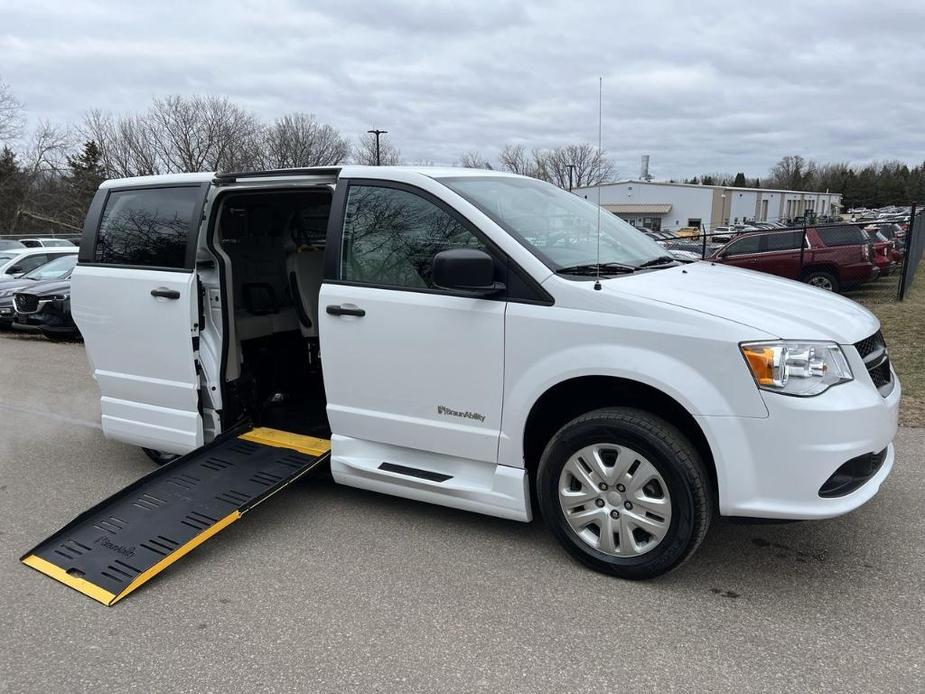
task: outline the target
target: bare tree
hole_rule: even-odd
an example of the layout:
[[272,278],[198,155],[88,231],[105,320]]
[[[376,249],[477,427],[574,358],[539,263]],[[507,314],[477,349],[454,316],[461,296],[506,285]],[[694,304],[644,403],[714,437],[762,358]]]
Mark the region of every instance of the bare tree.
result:
[[548,180],[558,186],[564,188],[568,188],[571,174],[571,182],[574,187],[591,186],[613,179],[615,175],[615,169],[612,163],[592,145],[587,143],[560,146],[548,151],[544,158]]
[[509,144],[504,146],[499,156],[502,169],[512,173],[529,176],[536,176],[539,167],[535,157],[539,152],[535,149],[532,155],[527,151],[526,146],[522,144],[512,145]]
[[282,116],[263,132],[261,152],[262,158],[261,164],[265,168],[287,168],[334,165],[344,162],[350,155],[350,142],[333,127],[316,121],[313,115],[302,113],[293,113]]
[[223,97],[205,96],[170,96],[154,101],[146,113],[116,117],[101,111],[92,111],[86,116],[81,132],[84,137],[98,143],[103,164],[110,176],[129,176],[176,172],[248,169],[259,165],[263,127],[253,115]]
[[0,78],[0,141],[8,141],[18,136],[21,131],[22,125],[22,105],[13,95],[8,84],[4,82]]
[[803,189],[815,178],[817,166],[812,160],[806,160],[800,155],[786,155],[771,168],[768,184],[772,187],[795,190]]
[[51,224],[66,227],[72,226],[48,214],[44,214],[44,210],[55,211],[59,209],[66,194],[62,181],[62,175],[68,165],[68,155],[74,145],[71,136],[66,130],[42,120],[33,132],[26,143],[19,172],[20,194],[11,215],[10,231],[15,231],[20,221],[25,217],[33,218],[39,220],[44,224]]
[[146,117],[148,145],[157,152],[163,167],[168,171],[184,171],[189,172],[253,168],[258,154],[261,125],[253,115],[230,101],[227,97],[199,96],[185,97],[177,95],[155,100]]
[[464,153],[460,158],[459,165],[465,168],[487,169],[491,169],[493,168],[488,160],[482,157],[480,152],[474,150]]
[[116,119],[111,114],[98,110],[93,110],[86,115],[80,130],[81,135],[86,139],[96,142],[100,150],[102,164],[108,177],[127,177],[141,175],[151,175],[163,172],[155,150],[151,147],[146,133],[147,127],[144,117],[137,114]]
[[[377,165],[377,144],[375,135],[371,133],[365,133],[359,137],[354,148],[352,157],[355,163],[363,165]],[[379,160],[382,166],[400,164],[400,151],[394,147],[385,135],[381,135],[379,141]]]

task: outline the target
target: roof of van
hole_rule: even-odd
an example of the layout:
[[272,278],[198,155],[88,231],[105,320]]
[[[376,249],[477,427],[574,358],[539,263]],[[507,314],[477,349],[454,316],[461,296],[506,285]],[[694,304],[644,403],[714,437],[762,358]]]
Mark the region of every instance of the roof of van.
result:
[[275,170],[266,172],[256,171],[228,173],[208,172],[180,173],[113,179],[102,182],[100,189],[145,185],[191,184],[211,182],[216,176],[243,179],[252,174],[256,177],[266,178],[321,175],[335,175],[351,178],[387,178],[390,171],[403,174],[414,173],[434,178],[466,176],[491,176],[520,177],[515,174],[493,170],[456,167],[414,166],[375,166],[346,165],[330,167],[311,167]]

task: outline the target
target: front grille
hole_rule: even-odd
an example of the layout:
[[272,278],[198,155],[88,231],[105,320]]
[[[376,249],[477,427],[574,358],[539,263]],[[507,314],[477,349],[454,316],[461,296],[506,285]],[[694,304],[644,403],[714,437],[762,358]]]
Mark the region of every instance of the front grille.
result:
[[862,358],[865,359],[873,353],[885,347],[885,342],[881,331],[878,330],[875,334],[855,344]]
[[25,314],[37,312],[39,304],[39,299],[37,296],[29,294],[19,293],[14,296],[14,304],[17,312]]
[[881,331],[877,331],[875,334],[855,344],[855,346],[864,362],[873,383],[883,397],[888,396],[894,387],[888,351]]

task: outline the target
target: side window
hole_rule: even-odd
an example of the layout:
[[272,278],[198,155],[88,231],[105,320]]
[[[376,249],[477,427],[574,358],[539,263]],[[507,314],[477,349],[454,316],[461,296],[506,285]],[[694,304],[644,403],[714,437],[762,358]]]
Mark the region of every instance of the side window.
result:
[[766,236],[767,240],[767,246],[765,250],[772,251],[799,250],[801,247],[802,230],[797,232],[789,232],[769,234]]
[[360,185],[349,187],[344,224],[341,275],[344,280],[378,285],[424,289],[432,288],[431,267],[433,256],[440,251],[457,248],[472,248],[487,250],[482,242],[451,215],[431,202],[413,193],[393,188]]
[[749,234],[729,245],[726,251],[727,255],[739,255],[755,253],[759,252],[760,237],[756,234]]
[[25,256],[14,265],[19,268],[18,272],[25,273],[30,271],[48,262],[49,258],[46,254],[43,253]]
[[201,196],[199,187],[180,187],[114,191],[109,195],[96,239],[95,262],[109,264],[172,268],[185,268],[187,260],[187,248],[194,210]]

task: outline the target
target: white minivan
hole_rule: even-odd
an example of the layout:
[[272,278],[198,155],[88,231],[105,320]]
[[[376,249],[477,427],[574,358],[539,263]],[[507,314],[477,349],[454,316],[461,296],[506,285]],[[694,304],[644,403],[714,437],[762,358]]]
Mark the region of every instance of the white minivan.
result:
[[649,578],[676,567],[699,546],[714,515],[775,519],[826,519],[855,509],[875,494],[893,466],[900,390],[876,317],[853,301],[796,282],[708,262],[680,263],[630,224],[563,190],[528,177],[470,169],[341,166],[264,172],[168,175],[106,181],[92,201],[72,282],[72,306],[101,395],[103,433],[163,456],[191,452],[244,422],[331,440],[331,475],[342,484],[527,522],[537,508],[565,549],[596,570],[627,578]]

